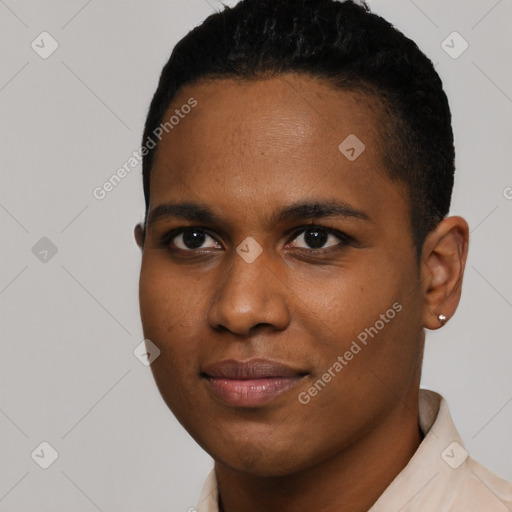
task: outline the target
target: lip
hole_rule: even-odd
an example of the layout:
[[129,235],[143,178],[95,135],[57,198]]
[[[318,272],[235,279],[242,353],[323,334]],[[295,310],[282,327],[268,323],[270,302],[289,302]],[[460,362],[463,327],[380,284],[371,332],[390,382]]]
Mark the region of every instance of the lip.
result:
[[269,403],[292,388],[308,373],[277,362],[265,359],[254,359],[243,362],[230,359],[214,363],[205,367],[201,374],[208,384],[210,390],[217,399],[227,405],[238,407],[258,407]]

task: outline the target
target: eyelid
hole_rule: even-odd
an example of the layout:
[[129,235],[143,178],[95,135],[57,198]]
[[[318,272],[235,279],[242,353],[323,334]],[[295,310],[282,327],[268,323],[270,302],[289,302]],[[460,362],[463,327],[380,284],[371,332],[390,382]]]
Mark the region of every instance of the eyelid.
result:
[[[301,234],[310,229],[319,228],[323,230],[327,233],[334,236],[340,240],[340,243],[326,248],[311,249],[299,247],[299,250],[319,253],[322,251],[326,251],[341,246],[347,245],[354,242],[354,238],[349,235],[336,229],[321,225],[311,223],[294,229],[291,236],[285,244],[288,244],[297,238]],[[218,241],[216,236],[207,227],[190,225],[178,227],[171,230],[160,237],[159,244],[163,247],[169,247],[173,239],[189,230],[194,230],[202,232],[206,234],[214,240],[217,244],[222,245],[222,243]],[[205,250],[200,248],[196,249],[184,249],[173,247],[176,251],[191,252]]]
[[[218,244],[223,245],[217,240],[216,236],[211,233],[209,229],[204,227],[190,225],[192,226],[182,226],[171,230],[163,234],[159,239],[159,243],[162,247],[167,248],[170,246],[173,239],[187,231],[198,231],[204,233],[213,239]],[[184,249],[173,247],[173,249],[180,251],[189,252],[198,251],[203,249]]]
[[[326,232],[328,235],[332,235],[338,238],[342,242],[346,244],[355,241],[351,236],[336,229],[327,227],[320,224],[309,224],[293,231],[293,236],[288,240],[287,244],[296,239],[299,235],[303,233],[309,229],[319,228]],[[305,250],[315,251],[315,249],[307,249]],[[322,248],[316,250],[321,252]],[[298,249],[304,249],[303,247]],[[328,249],[327,247],[322,249]],[[330,247],[335,247],[334,245]]]
[[[287,239],[286,246],[308,230],[317,228],[322,230],[328,234],[336,237],[339,241],[338,243],[327,247],[314,248],[302,247],[291,248],[299,252],[319,255],[342,249],[344,249],[347,245],[351,245],[355,242],[354,238],[339,230],[318,224],[311,223],[294,229],[291,234]],[[173,239],[187,231],[198,231],[207,235],[219,245],[223,245],[209,229],[201,226],[181,226],[171,230],[163,235],[159,241],[159,245],[164,248],[177,252],[192,254],[212,250],[221,250],[217,248],[210,247],[191,249],[183,249],[172,244]]]

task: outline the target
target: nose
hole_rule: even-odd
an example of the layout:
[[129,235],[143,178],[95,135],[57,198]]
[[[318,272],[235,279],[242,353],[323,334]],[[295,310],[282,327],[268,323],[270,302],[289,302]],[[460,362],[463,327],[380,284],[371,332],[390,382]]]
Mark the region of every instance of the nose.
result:
[[250,336],[258,328],[262,326],[270,327],[278,331],[285,329],[289,323],[290,317],[288,304],[291,292],[285,281],[284,276],[280,275],[276,264],[264,252],[254,261],[249,263],[234,252],[228,264],[229,268],[222,273],[219,286],[215,290],[208,312],[208,321],[215,330],[227,330],[240,336]]

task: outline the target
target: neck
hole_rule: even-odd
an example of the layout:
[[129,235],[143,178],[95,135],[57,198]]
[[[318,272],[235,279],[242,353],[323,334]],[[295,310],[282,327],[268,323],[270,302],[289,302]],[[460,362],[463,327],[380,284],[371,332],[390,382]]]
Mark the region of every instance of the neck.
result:
[[321,510],[325,512],[366,512],[407,464],[417,449],[422,439],[422,435],[418,423],[418,389],[407,403],[399,402],[393,410],[380,422],[378,426],[354,443],[329,457],[314,466],[290,475],[275,477],[262,477],[236,471],[216,462],[215,467],[220,499],[220,512],[281,512],[289,510]]

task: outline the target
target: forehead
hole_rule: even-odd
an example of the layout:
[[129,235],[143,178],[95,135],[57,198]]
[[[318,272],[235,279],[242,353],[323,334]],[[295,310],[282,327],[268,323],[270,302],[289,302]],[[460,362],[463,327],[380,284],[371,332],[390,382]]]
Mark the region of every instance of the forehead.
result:
[[193,97],[198,103],[191,114],[164,136],[163,146],[169,151],[178,150],[175,157],[180,159],[192,156],[185,151],[182,144],[186,138],[187,148],[208,150],[210,157],[229,158],[228,148],[242,147],[245,151],[275,153],[302,156],[304,151],[327,149],[330,155],[339,156],[339,145],[348,135],[356,133],[375,157],[379,157],[376,146],[380,139],[378,121],[380,108],[376,99],[361,92],[335,89],[332,85],[304,75],[290,74],[264,80],[213,79],[184,87],[175,98],[164,117],[168,119]]
[[341,194],[344,201],[372,204],[376,214],[386,189],[392,189],[392,195],[405,201],[403,189],[388,179],[381,160],[379,125],[378,121],[380,109],[377,100],[360,92],[344,91],[303,75],[287,75],[264,80],[246,81],[230,79],[215,79],[183,87],[164,116],[164,122],[192,98],[198,103],[188,114],[181,113],[179,124],[163,135],[154,162],[151,180],[151,205],[180,196],[191,196],[204,202],[210,194],[222,195],[215,200],[232,201],[235,196],[247,208],[259,208],[270,203],[299,200],[311,194],[328,199]]

